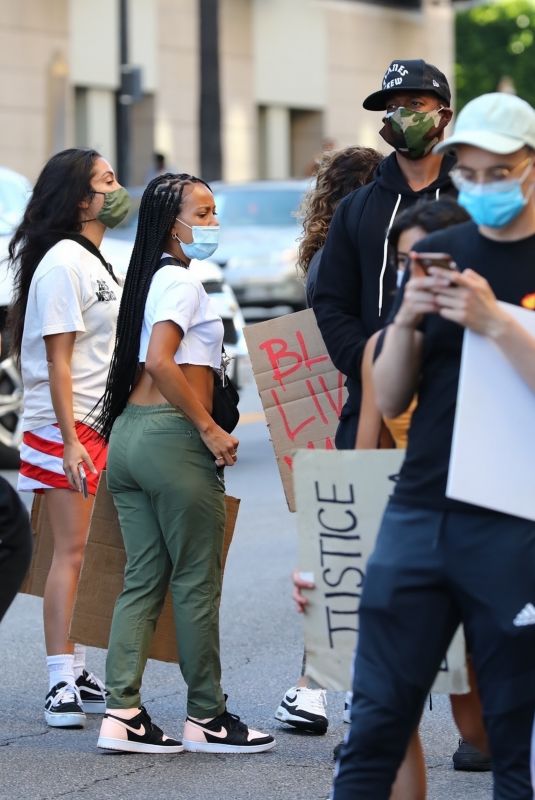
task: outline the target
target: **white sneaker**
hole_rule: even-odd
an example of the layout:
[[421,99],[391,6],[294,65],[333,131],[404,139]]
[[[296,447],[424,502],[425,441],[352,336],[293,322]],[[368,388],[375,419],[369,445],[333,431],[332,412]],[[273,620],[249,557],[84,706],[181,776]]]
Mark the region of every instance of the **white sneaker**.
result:
[[275,714],[275,718],[300,730],[307,731],[321,735],[326,733],[328,725],[326,709],[327,703],[325,690],[320,689],[316,690],[303,687],[291,687],[285,694]]
[[85,726],[86,719],[78,689],[75,685],[69,685],[65,682],[61,681],[52,688],[48,693],[45,700],[45,709],[44,713],[47,724],[53,727],[70,727],[79,728]]
[[346,694],[344,703],[343,720],[345,723],[350,724],[351,722],[351,708],[353,695],[352,691],[348,691]]

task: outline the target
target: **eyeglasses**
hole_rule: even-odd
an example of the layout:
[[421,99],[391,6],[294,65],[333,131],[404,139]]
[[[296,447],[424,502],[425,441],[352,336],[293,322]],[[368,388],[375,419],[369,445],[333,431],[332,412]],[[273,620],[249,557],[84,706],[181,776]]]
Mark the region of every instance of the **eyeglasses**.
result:
[[[452,169],[449,174],[452,181],[457,189],[461,189],[468,183],[496,183],[510,180],[514,172],[529,162],[530,169],[534,162],[534,158],[530,155],[517,164],[510,167],[503,167],[499,166],[481,170],[477,170],[461,166],[457,166]],[[522,181],[530,170],[526,170],[522,177]]]

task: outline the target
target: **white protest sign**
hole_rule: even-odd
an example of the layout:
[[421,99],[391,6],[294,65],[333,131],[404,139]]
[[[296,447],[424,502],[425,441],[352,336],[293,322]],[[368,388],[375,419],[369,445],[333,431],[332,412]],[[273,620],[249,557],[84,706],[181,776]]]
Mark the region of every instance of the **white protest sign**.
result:
[[[535,395],[494,342],[467,329],[464,335],[460,376],[454,429],[446,493],[448,497],[535,521],[535,450],[530,436],[535,424]],[[535,313],[531,310],[504,303],[499,304],[535,337]]]
[[[404,450],[384,450],[348,451],[297,451],[294,458],[294,480],[298,520],[300,569],[313,574],[316,588],[308,593],[309,603],[304,617],[306,661],[306,674],[322,687],[338,691],[350,689],[350,678],[358,632],[358,615],[367,562],[373,549],[385,506],[404,456]],[[440,679],[433,690],[448,693],[463,693],[468,691],[462,630],[455,638],[440,671]]]

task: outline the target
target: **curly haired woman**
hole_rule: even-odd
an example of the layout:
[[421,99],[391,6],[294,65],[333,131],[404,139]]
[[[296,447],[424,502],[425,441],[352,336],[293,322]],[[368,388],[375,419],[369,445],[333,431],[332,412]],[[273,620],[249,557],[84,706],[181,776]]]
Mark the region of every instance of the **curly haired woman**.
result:
[[307,302],[311,307],[319,263],[331,220],[338,204],[346,195],[369,182],[383,157],[379,152],[371,148],[353,146],[325,154],[320,161],[315,184],[305,196],[299,214],[303,220],[303,233],[300,243],[298,257],[298,266],[306,277]]

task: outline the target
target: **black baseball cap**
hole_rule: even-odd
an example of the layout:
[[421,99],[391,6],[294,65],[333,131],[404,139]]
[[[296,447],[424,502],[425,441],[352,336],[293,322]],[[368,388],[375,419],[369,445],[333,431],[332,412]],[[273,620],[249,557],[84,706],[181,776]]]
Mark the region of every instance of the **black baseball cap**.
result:
[[385,110],[388,97],[394,93],[405,91],[412,91],[431,92],[435,94],[449,106],[451,99],[451,92],[445,75],[435,66],[420,59],[415,60],[395,60],[389,66],[384,75],[381,90],[371,94],[364,100],[363,105],[365,109],[378,111]]

